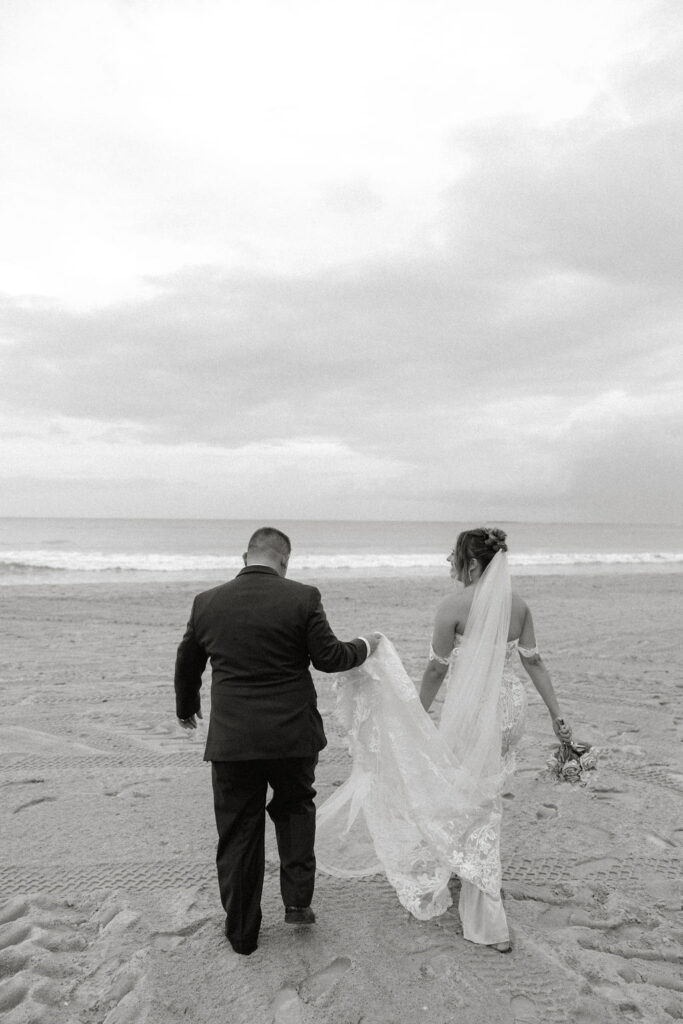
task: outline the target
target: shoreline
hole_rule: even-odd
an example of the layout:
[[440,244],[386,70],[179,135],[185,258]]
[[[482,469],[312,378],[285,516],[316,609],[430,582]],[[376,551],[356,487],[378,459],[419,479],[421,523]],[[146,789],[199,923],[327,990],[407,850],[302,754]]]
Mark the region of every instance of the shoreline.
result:
[[[151,585],[184,586],[191,584],[205,590],[235,577],[240,567],[227,567],[224,572],[217,571],[207,574],[190,571],[183,573],[157,573],[144,571],[74,572],[66,570],[50,570],[41,576],[40,571],[0,575],[0,588],[57,586],[72,587],[82,586]],[[655,563],[593,563],[511,566],[512,579],[534,577],[618,577],[634,575],[673,576],[683,574],[683,561]],[[356,567],[350,568],[298,569],[293,566],[288,578],[315,585],[322,581],[340,581],[360,582],[378,580],[386,581],[408,579],[440,580],[447,576],[447,569],[408,567],[402,569],[374,567],[364,570]]]

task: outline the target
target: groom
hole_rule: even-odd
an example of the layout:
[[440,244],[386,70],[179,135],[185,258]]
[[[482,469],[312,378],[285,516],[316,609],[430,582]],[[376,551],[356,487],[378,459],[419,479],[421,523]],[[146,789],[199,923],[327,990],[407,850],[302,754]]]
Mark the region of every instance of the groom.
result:
[[[261,919],[260,903],[264,876],[265,809],[274,823],[280,860],[280,885],[287,923],[313,924],[316,918],[311,908],[315,871],[314,841],[315,835],[314,774],[319,752],[327,743],[308,665],[325,672],[345,671],[360,664],[377,648],[378,635],[342,643],[335,637],[327,621],[318,589],[285,579],[291,547],[288,537],[276,528],[264,527],[253,533],[243,558],[245,565],[234,580],[196,596],[186,631],[178,649],[175,673],[176,713],[182,727],[194,730],[200,711],[201,676],[209,658],[212,666],[211,712],[204,759],[211,761],[215,816],[218,833],[217,866],[220,895],[226,914],[225,933],[237,953],[248,955],[256,949]],[[274,792],[266,808],[267,786]]]

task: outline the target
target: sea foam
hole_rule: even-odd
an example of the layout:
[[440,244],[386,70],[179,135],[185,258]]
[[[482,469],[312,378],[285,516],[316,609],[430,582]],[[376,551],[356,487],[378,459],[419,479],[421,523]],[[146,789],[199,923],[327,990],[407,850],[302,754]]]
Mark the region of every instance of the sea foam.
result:
[[[133,576],[141,573],[164,577],[193,575],[199,577],[238,571],[243,565],[241,557],[203,554],[155,553],[145,552],[57,551],[53,549],[4,551],[0,556],[0,577],[18,577],[36,574],[73,574],[110,577],[118,575]],[[441,574],[447,569],[443,554],[395,552],[373,553],[344,552],[340,553],[295,554],[291,559],[290,576],[298,572],[357,571],[364,575],[378,569],[384,574],[398,575],[406,571],[418,571]],[[576,567],[683,566],[683,552],[520,552],[509,555],[511,568],[569,570]]]

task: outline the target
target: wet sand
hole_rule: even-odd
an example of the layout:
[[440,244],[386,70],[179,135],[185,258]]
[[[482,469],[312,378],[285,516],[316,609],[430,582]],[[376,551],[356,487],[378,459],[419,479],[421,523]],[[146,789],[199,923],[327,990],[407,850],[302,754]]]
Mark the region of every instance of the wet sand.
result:
[[[382,877],[352,883],[318,876],[315,901],[318,924],[309,929],[284,926],[272,829],[268,824],[264,919],[258,952],[239,958],[226,943],[213,863],[215,839],[208,766],[202,762],[202,736],[188,737],[175,724],[172,683],[174,656],[198,583],[3,587],[2,719],[0,723],[0,882],[0,1012],[8,1024],[139,1024],[218,1024],[314,1024],[554,1022],[668,1022],[683,1018],[681,874],[683,768],[681,764],[683,653],[680,637],[682,575],[520,577],[516,585],[532,606],[541,648],[574,733],[600,747],[600,767],[586,787],[551,782],[542,769],[555,743],[542,703],[530,685],[530,716],[516,775],[507,795],[502,843],[504,890],[515,950],[508,957],[463,941],[456,907],[434,922],[420,923],[407,915]],[[392,639],[416,683],[424,665],[434,607],[450,585],[446,579],[344,579],[318,580],[331,624],[344,639],[378,628]],[[349,761],[333,717],[334,699],[329,677],[316,679],[329,739],[317,773],[320,800],[346,777]]]

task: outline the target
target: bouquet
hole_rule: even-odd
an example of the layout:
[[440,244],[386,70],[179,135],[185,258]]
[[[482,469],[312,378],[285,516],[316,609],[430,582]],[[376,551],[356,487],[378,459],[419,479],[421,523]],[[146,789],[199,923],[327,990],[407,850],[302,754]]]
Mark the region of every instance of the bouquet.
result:
[[590,744],[571,740],[567,742],[562,742],[548,762],[548,767],[552,775],[560,781],[586,784],[582,778],[584,772],[594,770],[597,766],[598,761],[597,752]]

